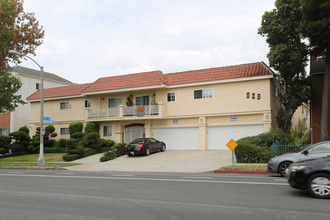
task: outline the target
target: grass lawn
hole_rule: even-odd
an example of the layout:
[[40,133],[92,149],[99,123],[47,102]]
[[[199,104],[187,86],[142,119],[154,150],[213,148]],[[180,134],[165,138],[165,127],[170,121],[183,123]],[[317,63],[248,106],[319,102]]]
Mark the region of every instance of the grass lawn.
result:
[[267,171],[267,165],[260,165],[252,164],[250,165],[239,165],[229,166],[225,166],[218,169],[220,170],[243,170],[260,171]]
[[[16,156],[12,157],[0,158],[0,162],[35,162],[38,160],[39,154],[30,154],[26,155]],[[66,153],[45,153],[44,156],[46,162],[59,162],[63,161],[62,156]]]
[[[35,162],[25,162],[27,163],[19,162],[0,162],[0,167],[10,167],[14,166],[21,167],[19,166],[26,167],[30,167],[37,166],[37,163]],[[80,165],[80,163],[46,163],[43,167],[63,167],[76,165]]]

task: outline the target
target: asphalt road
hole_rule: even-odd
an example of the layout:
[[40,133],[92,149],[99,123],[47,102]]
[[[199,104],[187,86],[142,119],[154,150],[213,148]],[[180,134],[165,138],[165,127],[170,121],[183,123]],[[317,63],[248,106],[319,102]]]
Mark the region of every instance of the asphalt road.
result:
[[0,220],[14,219],[18,220],[22,219],[27,220],[64,219],[68,220],[75,219],[83,220],[88,219],[175,219],[245,219],[314,219],[330,219],[329,200],[312,199],[307,192],[296,190],[289,187],[285,179],[277,176],[253,175],[191,174],[172,174],[113,172],[83,172],[32,170],[0,170]]

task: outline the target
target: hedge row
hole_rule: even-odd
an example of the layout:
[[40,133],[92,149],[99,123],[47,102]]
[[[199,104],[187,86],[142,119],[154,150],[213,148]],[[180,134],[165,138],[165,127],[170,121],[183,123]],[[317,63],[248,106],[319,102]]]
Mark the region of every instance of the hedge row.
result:
[[113,146],[112,146],[110,150],[105,153],[100,159],[101,162],[109,161],[110,160],[115,159],[115,158],[126,154],[125,144],[123,143],[118,143]]
[[283,139],[283,136],[272,132],[267,132],[269,133],[264,133],[256,136],[248,137],[240,139],[237,141],[238,145],[235,150],[235,154],[237,162],[240,163],[266,163],[274,156],[272,153],[272,146],[273,142],[278,141]]

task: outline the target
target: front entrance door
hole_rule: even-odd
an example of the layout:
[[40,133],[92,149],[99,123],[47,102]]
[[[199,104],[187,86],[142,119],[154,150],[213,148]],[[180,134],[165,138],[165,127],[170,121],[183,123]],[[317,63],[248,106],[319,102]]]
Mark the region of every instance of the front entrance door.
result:
[[134,139],[139,138],[145,137],[145,130],[144,126],[131,126],[133,127],[129,127],[125,128],[124,133],[124,142],[128,144],[129,143],[134,140]]

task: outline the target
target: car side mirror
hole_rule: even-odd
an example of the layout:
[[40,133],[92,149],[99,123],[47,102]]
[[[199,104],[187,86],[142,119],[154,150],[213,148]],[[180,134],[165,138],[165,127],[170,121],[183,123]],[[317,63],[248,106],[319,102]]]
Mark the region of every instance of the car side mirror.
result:
[[308,155],[310,153],[306,150],[302,152],[304,155]]

